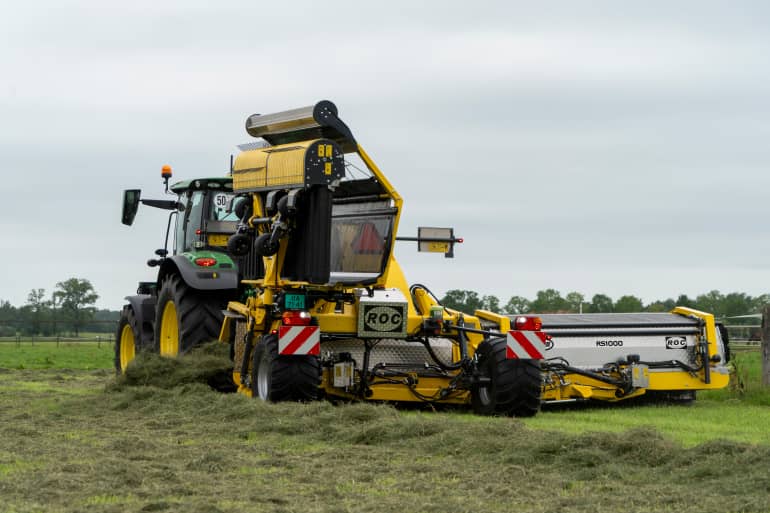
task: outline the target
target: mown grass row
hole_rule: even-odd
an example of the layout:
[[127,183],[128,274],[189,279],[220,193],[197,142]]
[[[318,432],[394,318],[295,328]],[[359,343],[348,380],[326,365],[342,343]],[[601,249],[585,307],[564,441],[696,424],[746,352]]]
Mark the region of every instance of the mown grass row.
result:
[[[181,361],[148,359],[143,365],[154,369],[144,374],[139,366],[124,379],[114,382],[110,371],[22,370],[0,372],[0,411],[4,412],[0,429],[0,512],[118,511],[267,512],[396,511],[605,511],[654,512],[767,511],[770,482],[770,446],[717,439],[689,447],[656,429],[640,426],[620,432],[571,433],[507,418],[487,418],[459,412],[403,412],[386,405],[313,403],[309,404],[267,404],[237,395],[216,393],[206,384],[216,366],[217,354],[206,353]],[[163,371],[165,378],[154,383],[155,371]]]

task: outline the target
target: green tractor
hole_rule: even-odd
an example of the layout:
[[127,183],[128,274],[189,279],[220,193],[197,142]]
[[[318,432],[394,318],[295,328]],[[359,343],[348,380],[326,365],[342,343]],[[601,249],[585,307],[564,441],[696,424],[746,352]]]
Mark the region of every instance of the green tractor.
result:
[[116,336],[115,351],[115,368],[122,373],[138,351],[151,351],[166,356],[176,356],[199,344],[218,337],[226,302],[239,298],[239,262],[232,258],[227,248],[228,240],[236,231],[238,221],[236,196],[233,192],[231,177],[202,178],[179,182],[170,186],[171,168],[165,165],[162,171],[167,193],[175,195],[176,199],[164,200],[142,199],[140,189],[124,190],[122,223],[130,226],[133,222],[140,204],[170,211],[168,220],[164,247],[155,251],[156,258],[148,260],[148,266],[158,268],[157,280],[150,282],[140,282],[136,295],[126,296],[127,304],[123,307]]

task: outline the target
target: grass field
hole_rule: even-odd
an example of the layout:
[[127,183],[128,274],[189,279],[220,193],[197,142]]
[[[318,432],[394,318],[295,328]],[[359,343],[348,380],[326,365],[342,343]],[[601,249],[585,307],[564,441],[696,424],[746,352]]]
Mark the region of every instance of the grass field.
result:
[[216,393],[203,383],[220,356],[203,354],[182,362],[150,359],[118,383],[111,369],[111,346],[38,347],[22,356],[13,354],[30,347],[0,346],[0,512],[115,511],[273,511],[277,512],[366,511],[635,511],[770,512],[770,408],[763,402],[766,394],[753,388],[758,355],[742,355],[737,368],[746,372],[745,390],[704,395],[692,406],[644,406],[546,411],[534,419],[484,418],[461,412],[399,411],[391,407],[366,404],[265,404],[237,395]]
[[101,342],[63,342],[59,343],[50,341],[38,342],[25,341],[19,344],[12,342],[0,342],[0,368],[13,369],[48,369],[52,368],[89,370],[96,369],[111,369],[114,365],[114,350],[113,341],[111,338]]

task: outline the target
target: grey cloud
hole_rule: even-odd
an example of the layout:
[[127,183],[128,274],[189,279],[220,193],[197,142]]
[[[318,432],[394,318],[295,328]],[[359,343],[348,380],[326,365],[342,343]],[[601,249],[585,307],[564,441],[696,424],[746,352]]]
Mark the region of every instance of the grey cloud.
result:
[[0,298],[23,304],[30,287],[47,287],[72,275],[92,278],[106,307],[116,308],[138,281],[153,276],[143,263],[162,242],[165,216],[143,209],[132,229],[118,224],[120,190],[136,186],[155,198],[161,196],[160,166],[170,162],[178,178],[223,174],[235,145],[248,140],[243,128],[245,116],[333,99],[365,147],[406,199],[401,230],[412,234],[418,225],[453,225],[467,240],[453,261],[418,253],[408,244],[396,250],[408,277],[442,293],[451,288],[468,288],[506,298],[513,294],[531,296],[542,288],[639,295],[648,300],[716,289],[764,293],[770,273],[763,257],[769,249],[763,225],[770,125],[769,76],[766,60],[768,8],[763,2],[583,3],[476,2],[474,10],[459,0],[434,4],[406,2],[368,8],[351,1],[320,5],[310,1],[281,5],[140,2],[111,7],[100,2],[69,1],[14,7],[0,23],[0,59],[6,70],[0,86],[0,162],[5,199],[0,205],[3,252],[25,255],[37,281],[27,283],[5,272]]

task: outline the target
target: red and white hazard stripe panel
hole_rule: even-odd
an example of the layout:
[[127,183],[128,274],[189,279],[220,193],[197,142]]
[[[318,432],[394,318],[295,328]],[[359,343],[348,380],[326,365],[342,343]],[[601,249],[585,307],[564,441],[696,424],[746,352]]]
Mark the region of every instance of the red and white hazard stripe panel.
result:
[[319,326],[281,326],[279,329],[279,338],[278,342],[280,355],[320,355],[320,330]]
[[506,356],[509,359],[543,359],[546,350],[547,334],[540,331],[523,331],[513,330],[508,332]]

